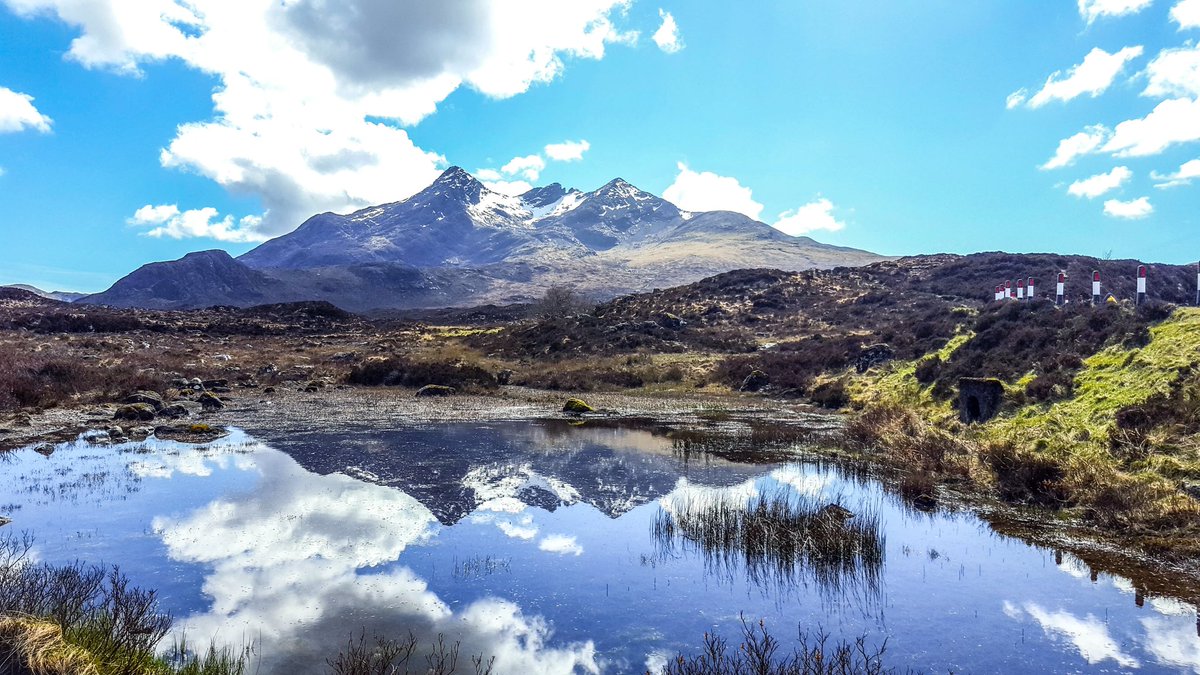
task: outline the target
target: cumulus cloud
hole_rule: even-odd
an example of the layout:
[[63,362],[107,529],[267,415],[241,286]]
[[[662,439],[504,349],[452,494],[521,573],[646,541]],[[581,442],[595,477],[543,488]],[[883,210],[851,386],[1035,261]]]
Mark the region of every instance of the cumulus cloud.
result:
[[1028,89],[1022,88],[1006,96],[1006,108],[1010,110],[1016,108],[1025,103],[1028,97]]
[[568,58],[602,59],[609,44],[634,42],[636,35],[617,26],[630,0],[532,1],[472,0],[448,3],[399,3],[388,0],[289,0],[254,0],[233,4],[219,0],[125,2],[121,0],[0,0],[21,16],[52,15],[80,30],[67,55],[85,66],[138,74],[143,64],[173,58],[218,79],[212,118],[182,125],[159,157],[163,165],[206,176],[233,192],[258,196],[266,211],[255,227],[256,235],[275,235],[291,230],[313,212],[350,211],[367,205],[403,198],[424,187],[436,177],[445,159],[416,146],[399,124],[413,124],[432,113],[448,94],[465,85],[491,97],[511,97],[560,75]]
[[1122,122],[1115,127],[1111,137],[1101,149],[1119,156],[1144,156],[1158,154],[1172,145],[1200,140],[1200,99],[1179,98],[1162,101],[1146,117]]
[[1156,188],[1163,189],[1190,184],[1192,180],[1200,178],[1200,159],[1195,159],[1186,162],[1180,166],[1179,170],[1171,174],[1163,175],[1155,172],[1150,176],[1156,181],[1160,181],[1155,184]]
[[30,95],[14,91],[5,87],[0,87],[0,133],[18,132],[29,129],[45,133],[50,131],[52,120],[47,116],[38,111],[33,104],[34,98]]
[[545,167],[545,162],[540,155],[535,154],[526,156],[514,158],[500,168],[502,172],[509,175],[518,175],[530,181],[536,181]]
[[518,196],[533,189],[533,185],[527,181],[517,180],[513,181],[507,180],[501,180],[491,181],[481,180],[485,187],[494,192],[510,196]]
[[[1071,67],[1065,74],[1061,71],[1057,71],[1050,75],[1041,89],[1028,99],[1027,103],[1030,108],[1038,108],[1056,100],[1065,102],[1084,95],[1095,97],[1107,90],[1129,61],[1142,56],[1143,46],[1131,46],[1111,54],[1100,48],[1095,48],[1085,56],[1083,62]],[[1008,108],[1021,104],[1023,96],[1014,99],[1015,93],[1008,98]]]
[[347,476],[310,474],[283,453],[263,448],[254,454],[252,470],[262,477],[254,490],[233,500],[220,499],[183,515],[157,518],[152,523],[172,559],[206,569],[203,591],[212,604],[201,611],[178,619],[179,630],[200,641],[252,634],[261,646],[263,672],[301,672],[344,645],[346,628],[387,636],[413,633],[424,646],[443,633],[448,643],[460,642],[462,653],[495,656],[495,673],[599,673],[592,641],[551,646],[552,627],[541,617],[525,615],[514,602],[485,597],[455,611],[430,589],[427,582],[397,562],[404,550],[433,536],[436,519],[419,501],[399,490],[361,482]]
[[583,154],[590,149],[590,143],[584,139],[579,141],[564,141],[560,143],[550,144],[546,145],[544,149],[546,156],[553,160],[566,162],[582,160]]
[[1181,29],[1196,28],[1200,28],[1200,0],[1180,0],[1170,11],[1171,18],[1179,24]]
[[771,226],[792,236],[798,236],[820,230],[829,231],[839,231],[845,227],[845,223],[836,219],[833,214],[834,204],[826,198],[820,198],[798,208],[781,213],[778,220]]
[[582,554],[583,550],[582,546],[577,543],[576,537],[558,534],[553,534],[543,538],[539,543],[539,549],[545,551],[555,553],[562,555],[573,555],[578,556]]
[[1093,152],[1100,147],[1109,136],[1111,132],[1102,125],[1093,125],[1074,135],[1060,141],[1053,157],[1040,167],[1047,170],[1068,166],[1073,163],[1078,157]]
[[1020,607],[1006,601],[1003,610],[1010,618],[1019,620],[1026,614],[1038,624],[1047,635],[1063,638],[1069,641],[1089,664],[1097,664],[1110,659],[1123,668],[1138,668],[1141,664],[1137,659],[1125,653],[1111,635],[1105,622],[1090,614],[1081,618],[1069,612],[1061,610],[1051,612],[1036,603],[1029,602]]
[[1068,193],[1078,197],[1095,198],[1120,187],[1133,176],[1132,171],[1124,166],[1119,166],[1106,173],[1095,175],[1088,178],[1073,182],[1068,188]]
[[678,26],[676,21],[672,14],[662,9],[659,9],[659,15],[662,20],[662,24],[653,35],[652,38],[656,45],[663,51],[669,54],[675,53],[683,49],[684,45],[681,39]]
[[1115,218],[1128,219],[1139,219],[1144,218],[1152,214],[1154,210],[1152,205],[1147,197],[1141,197],[1136,199],[1128,201],[1122,201],[1114,199],[1106,201],[1103,208],[1104,214]]
[[1153,0],[1078,0],[1078,8],[1081,15],[1089,24],[1102,16],[1120,16],[1139,12],[1152,4]]
[[162,205],[146,205],[138,209],[128,221],[129,225],[151,228],[141,233],[145,236],[158,238],[167,237],[175,239],[204,237],[220,241],[241,243],[262,241],[267,238],[258,231],[261,220],[258,216],[246,216],[235,222],[232,216],[219,217],[218,211],[211,207],[182,211],[174,204]]
[[701,172],[693,171],[685,163],[679,162],[677,166],[679,172],[674,181],[663,193],[663,197],[682,209],[690,211],[705,211],[724,210],[738,212],[757,220],[763,209],[763,205],[753,200],[751,189],[740,184],[736,178],[723,176],[707,171]]
[[1167,98],[1172,97],[1200,97],[1200,45],[1192,45],[1173,49],[1163,49],[1146,68],[1145,74],[1149,80],[1143,95],[1151,97]]

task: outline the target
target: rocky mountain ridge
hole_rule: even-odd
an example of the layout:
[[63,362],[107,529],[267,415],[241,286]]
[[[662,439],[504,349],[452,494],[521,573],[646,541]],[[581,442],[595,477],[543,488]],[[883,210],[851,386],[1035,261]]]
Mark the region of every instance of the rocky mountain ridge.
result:
[[355,311],[522,302],[536,298],[552,285],[565,284],[599,299],[692,281],[725,271],[767,265],[787,270],[863,265],[884,258],[868,252],[818,243],[808,237],[793,237],[736,212],[690,213],[617,177],[590,193],[552,183],[513,197],[493,191],[461,168],[451,167],[424,190],[407,199],[346,214],[322,213],[310,218],[292,232],[266,242],[236,259],[217,251],[193,253],[179,260],[145,265],[85,302],[122,306],[188,308],[219,304],[242,306],[271,302],[326,300]]

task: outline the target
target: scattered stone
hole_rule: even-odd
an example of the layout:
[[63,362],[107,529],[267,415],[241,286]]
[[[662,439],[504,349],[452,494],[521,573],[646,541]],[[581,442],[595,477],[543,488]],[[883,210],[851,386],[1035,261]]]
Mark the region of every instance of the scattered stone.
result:
[[856,371],[860,374],[864,373],[872,368],[894,360],[895,356],[894,350],[887,344],[880,343],[861,347],[855,362]]
[[768,385],[770,381],[768,376],[762,371],[755,369],[744,379],[738,391],[747,392],[756,392]]
[[828,504],[817,511],[816,516],[833,524],[843,524],[847,520],[854,517],[854,513],[838,504]]
[[664,327],[675,330],[681,329],[687,325],[687,322],[680,317],[670,312],[665,312],[658,317],[658,324]]
[[30,415],[26,413],[20,413],[13,418],[12,424],[17,427],[27,427],[32,426],[33,423]]
[[453,395],[456,391],[454,387],[431,384],[422,387],[415,393],[416,397],[441,397]]
[[188,443],[208,443],[228,435],[228,430],[224,427],[198,423],[196,424],[170,425],[156,427],[153,431],[156,438],[166,440]]
[[205,380],[201,383],[205,389],[212,390],[217,387],[229,387],[229,379],[220,378],[222,379],[217,379]]
[[34,452],[42,455],[46,457],[50,457],[54,452],[54,446],[49,443],[41,443],[34,448]]
[[0,527],[10,524],[12,521],[11,519],[6,517],[0,516]]
[[186,407],[180,404],[173,404],[164,407],[159,413],[161,416],[169,418],[180,418],[189,416],[190,412]]
[[151,405],[147,403],[133,403],[135,404],[124,405],[118,408],[114,414],[114,419],[137,421],[149,421],[154,419],[155,415],[155,408]]
[[998,412],[1003,401],[1004,391],[1003,383],[999,380],[994,378],[960,378],[958,384],[959,388],[958,407],[961,421],[965,423],[979,423],[986,422],[994,417]]
[[129,434],[130,438],[139,439],[144,439],[154,432],[154,428],[149,426],[136,426],[129,430]]
[[215,395],[209,392],[204,392],[199,396],[198,401],[203,407],[204,410],[217,410],[225,407],[224,401]]
[[164,406],[163,397],[156,392],[145,390],[140,390],[125,398],[123,403],[130,404],[146,404],[152,406],[155,411],[161,410]]
[[276,388],[273,386],[268,386],[263,389],[263,393],[266,394],[272,394],[276,392]]
[[498,372],[496,378],[499,385],[506,385],[510,384],[512,377],[517,373],[509,368]]
[[562,411],[568,413],[573,413],[578,414],[594,412],[595,409],[579,398],[572,398],[567,400],[563,407]]

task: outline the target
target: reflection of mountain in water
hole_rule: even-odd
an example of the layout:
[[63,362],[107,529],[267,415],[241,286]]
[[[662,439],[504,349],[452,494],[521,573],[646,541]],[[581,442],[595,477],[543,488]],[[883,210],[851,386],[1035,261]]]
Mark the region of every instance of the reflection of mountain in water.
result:
[[317,431],[273,439],[273,446],[288,453],[309,471],[324,474],[341,472],[380,484],[398,488],[422,502],[444,524],[453,524],[492,499],[512,499],[551,511],[560,505],[583,502],[614,518],[670,492],[682,476],[699,485],[731,486],[763,472],[763,467],[710,458],[700,461],[675,453],[673,439],[641,429],[576,427],[550,420],[531,425],[527,422],[458,425],[433,428],[375,429],[340,429],[336,432]]

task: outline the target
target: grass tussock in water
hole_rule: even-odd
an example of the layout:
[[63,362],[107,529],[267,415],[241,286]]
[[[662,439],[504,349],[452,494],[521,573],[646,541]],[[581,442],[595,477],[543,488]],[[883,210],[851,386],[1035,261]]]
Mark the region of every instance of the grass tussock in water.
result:
[[670,510],[661,508],[652,525],[652,533],[661,554],[669,555],[679,543],[701,553],[710,567],[727,572],[740,568],[756,584],[771,583],[786,585],[814,581],[821,591],[835,594],[851,590],[877,591],[884,555],[885,539],[876,515],[868,513],[855,514],[837,504],[827,504],[812,496],[782,490],[769,494],[760,494],[747,501],[723,496],[713,499],[702,498],[673,503]]
[[0,665],[0,672],[13,675],[57,675],[61,673],[88,675],[242,675],[246,668],[245,654],[211,647],[203,654],[193,653],[184,642],[177,643],[165,657],[156,649],[172,628],[172,615],[159,609],[156,593],[133,587],[119,570],[75,563],[59,566],[30,561],[31,539],[11,536],[0,539]]
[[646,675],[878,675],[895,671],[885,668],[882,660],[886,645],[876,649],[868,647],[865,638],[861,637],[852,643],[843,641],[831,643],[827,634],[799,631],[798,644],[790,653],[783,651],[780,641],[768,632],[763,622],[751,623],[742,617],[742,641],[733,648],[726,639],[706,632],[700,653],[692,656],[678,654],[656,674],[648,670]]
[[[439,634],[422,658],[416,658],[419,644],[418,639],[411,633],[404,639],[394,639],[378,636],[369,641],[363,631],[357,638],[350,639],[346,647],[334,658],[326,661],[331,675],[406,675],[419,673],[423,675],[451,675],[459,671],[460,643],[446,643],[444,635]],[[486,658],[482,655],[476,655],[469,658],[472,670],[477,675],[491,675],[495,658]]]

